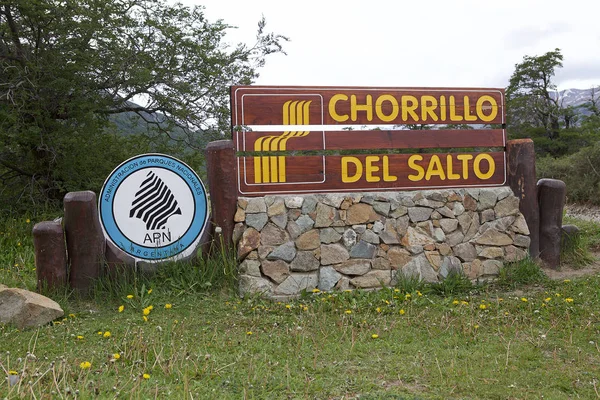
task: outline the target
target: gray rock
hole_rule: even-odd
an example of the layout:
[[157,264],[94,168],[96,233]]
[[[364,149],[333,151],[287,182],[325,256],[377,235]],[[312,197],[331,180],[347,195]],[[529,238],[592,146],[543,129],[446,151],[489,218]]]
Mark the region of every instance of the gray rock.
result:
[[493,208],[496,204],[497,199],[497,195],[496,191],[487,189],[481,189],[479,195],[478,211],[484,210]]
[[327,266],[321,268],[319,272],[319,279],[318,288],[322,291],[331,291],[342,277],[342,275],[336,271],[333,267]]
[[490,228],[484,232],[481,236],[477,237],[474,241],[475,243],[483,245],[496,246],[503,246],[513,244],[513,240],[510,236],[505,233],[501,232],[494,228]]
[[390,217],[395,218],[397,218],[406,215],[408,212],[408,208],[405,206],[403,205],[399,205],[391,212]]
[[286,242],[290,239],[289,235],[286,231],[271,223],[268,223],[265,227],[260,234],[260,241],[262,245],[273,246],[277,246],[282,244]]
[[443,278],[447,278],[451,274],[462,274],[462,265],[460,260],[456,257],[452,256],[447,256],[449,257],[444,257],[442,264],[440,268],[439,273]]
[[296,250],[295,245],[293,241],[290,241],[283,244],[276,248],[267,256],[267,260],[282,260],[287,262],[291,262],[296,256]]
[[451,219],[445,218],[440,220],[440,226],[442,230],[446,233],[450,233],[456,230],[458,226],[458,220],[454,219]]
[[373,231],[368,229],[361,236],[361,240],[373,244],[379,244],[380,239],[378,235],[374,232]]
[[389,216],[391,206],[389,202],[384,202],[376,201],[374,202],[373,203],[373,208],[377,213],[385,216]]
[[342,262],[344,263],[334,265],[334,267],[337,271],[346,275],[353,275],[351,276],[363,275],[368,272],[371,268],[371,261],[363,259],[352,259]]
[[463,261],[467,262],[472,261],[477,257],[476,248],[470,243],[463,243],[457,245],[453,247],[454,254],[458,257]]
[[318,276],[316,272],[310,273],[293,273],[284,281],[280,285],[275,288],[275,294],[282,295],[295,295],[300,294],[303,290],[308,291],[312,291],[312,289],[316,288],[318,283]]
[[315,227],[327,227],[331,226],[335,219],[336,213],[336,209],[332,207],[322,203],[318,203],[316,209]]
[[304,197],[300,196],[286,196],[284,199],[285,206],[289,209],[296,209],[301,208],[304,202]]
[[[351,229],[347,229],[343,234],[342,239],[343,237],[343,244],[348,248],[354,246],[357,240],[357,233],[355,230]],[[366,230],[362,233],[366,232]]]
[[350,253],[350,257],[353,258],[371,259],[374,255],[377,247],[372,244],[366,242],[361,240],[355,245],[351,248]]
[[272,295],[272,284],[265,278],[247,275],[240,275],[238,281],[238,290],[239,294],[243,297],[247,295],[251,296],[256,294],[267,296],[267,297]]
[[325,204],[335,208],[339,208],[345,196],[344,194],[334,193],[328,193],[330,194],[320,195],[318,196],[320,201]]
[[316,208],[317,202],[317,200],[315,196],[310,195],[304,197],[304,201],[302,207],[302,214],[308,214],[314,212]]
[[518,214],[511,228],[513,232],[525,235],[529,235],[530,233],[527,223],[523,215],[522,214]]
[[320,242],[326,244],[335,243],[339,241],[342,237],[343,236],[339,233],[333,228],[323,228],[325,229],[320,229],[319,235],[320,239]]
[[416,277],[421,280],[428,282],[434,282],[438,281],[437,274],[433,268],[429,263],[425,255],[421,255],[414,258],[402,268],[401,273],[405,276],[412,277]]
[[363,203],[359,203],[351,206],[346,211],[346,223],[349,225],[354,225],[361,224],[369,222],[373,222],[379,219],[378,214],[374,211],[373,207],[368,204]]
[[287,226],[287,230],[291,238],[291,239],[295,239],[301,235],[302,231],[302,230],[296,221],[288,221]]
[[501,261],[495,260],[487,260],[482,262],[482,271],[484,275],[498,275],[501,268],[502,268],[503,264]]
[[385,270],[390,270],[391,268],[390,262],[387,258],[381,257],[376,257],[372,262],[372,266],[371,264],[372,269]]
[[283,199],[279,197],[278,197],[273,200],[273,203],[269,205],[267,209],[267,213],[269,217],[272,217],[276,215],[285,214],[287,210],[286,209],[285,204]]
[[261,231],[264,227],[268,221],[268,217],[266,213],[257,213],[253,214],[247,214],[246,217],[246,224],[251,227],[257,230],[257,231]]
[[399,236],[399,237],[403,237],[407,232],[407,230],[409,226],[409,218],[408,216],[404,216],[399,218],[396,220],[396,230]]
[[504,249],[501,247],[481,247],[477,246],[476,249],[478,256],[483,258],[490,259],[499,258],[504,256]]
[[455,217],[454,211],[451,210],[448,206],[444,206],[437,209],[436,210],[438,213],[444,217],[454,219]]
[[382,222],[380,221],[375,221],[372,228],[373,232],[377,233],[378,234],[382,232],[384,228],[384,226]]
[[509,196],[504,199],[499,201],[494,208],[495,214],[497,218],[498,218],[510,215],[515,215],[519,214],[519,199],[514,196]]
[[321,265],[328,265],[337,264],[347,260],[351,257],[348,252],[341,244],[325,244],[321,246]]
[[40,294],[17,288],[6,288],[0,288],[0,323],[6,323],[14,325],[19,329],[33,328],[45,325],[54,320],[63,316],[64,312],[61,308],[58,303]]
[[415,228],[409,227],[406,234],[402,237],[401,244],[408,248],[412,246],[424,246],[435,243],[434,239],[426,235],[421,233],[417,230]]
[[295,271],[306,272],[316,270],[319,268],[320,262],[315,256],[313,251],[298,251],[296,256],[290,265],[290,270]]
[[356,233],[361,234],[365,232],[366,230],[367,229],[365,224],[360,224],[358,225],[352,225],[352,228]]
[[409,262],[412,258],[411,254],[405,249],[400,247],[391,247],[387,253],[387,257],[390,262],[390,267],[395,270],[400,269]]
[[415,223],[428,220],[431,215],[433,211],[433,209],[426,207],[411,207],[409,208],[408,209],[408,213],[410,220],[414,223]]
[[257,260],[252,260],[247,258],[240,264],[238,270],[240,275],[248,275],[252,276],[261,277],[261,273],[260,269],[261,263]]
[[262,273],[272,279],[276,283],[280,283],[284,281],[290,274],[290,270],[289,265],[285,262],[281,260],[274,261],[262,260],[261,267]]
[[505,247],[505,261],[510,262],[519,261],[527,257],[528,253],[527,251],[514,246],[510,245]]
[[452,247],[457,245],[462,242],[464,238],[464,234],[459,231],[455,231],[446,236],[446,244],[447,244]]
[[528,236],[516,234],[514,239],[514,243],[512,243],[516,246],[525,248],[529,248],[529,247],[531,243],[531,238]]
[[357,288],[372,288],[389,286],[392,276],[391,271],[377,270],[373,270],[362,276],[357,277],[350,280],[350,283]]
[[279,214],[271,217],[270,220],[276,225],[282,229],[285,229],[288,221],[287,214],[283,213],[284,214]]
[[248,202],[245,210],[246,214],[259,213],[266,213],[267,209],[265,201],[266,200],[262,197],[255,197],[253,198],[248,198]]
[[313,228],[314,224],[314,221],[307,215],[302,215],[295,221],[299,228],[300,228],[300,232],[303,233]]
[[495,213],[493,209],[486,209],[481,212],[481,221],[484,222],[493,221],[495,218]]
[[441,228],[434,228],[433,231],[432,238],[437,242],[444,242],[446,237],[445,233],[444,232]]
[[465,210],[464,204],[457,202],[454,204],[453,211],[454,213],[457,217],[463,214]]

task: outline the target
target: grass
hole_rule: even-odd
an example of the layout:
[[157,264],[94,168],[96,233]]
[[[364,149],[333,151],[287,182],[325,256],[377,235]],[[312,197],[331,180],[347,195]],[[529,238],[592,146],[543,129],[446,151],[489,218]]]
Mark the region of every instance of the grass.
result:
[[[401,279],[397,287],[374,291],[305,293],[299,300],[278,303],[255,298],[240,299],[231,289],[235,282],[227,263],[213,259],[195,264],[172,264],[153,277],[122,279],[117,282],[100,282],[93,300],[78,299],[67,293],[59,293],[56,298],[65,311],[65,318],[38,329],[21,331],[6,325],[0,327],[0,378],[0,398],[150,398],[280,399],[310,398],[413,399],[600,398],[600,314],[600,275],[552,283],[536,273],[528,262],[505,268],[507,285],[494,284],[473,288],[458,275],[441,287]],[[33,220],[10,219],[1,230],[0,282],[13,286],[35,288],[30,232]],[[520,288],[519,294],[505,291]]]

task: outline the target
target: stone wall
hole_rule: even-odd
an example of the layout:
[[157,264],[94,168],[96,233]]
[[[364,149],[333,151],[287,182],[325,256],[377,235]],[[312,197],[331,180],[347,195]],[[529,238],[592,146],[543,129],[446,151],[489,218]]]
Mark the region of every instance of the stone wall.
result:
[[242,295],[260,293],[269,297],[294,296],[305,290],[319,289],[324,291],[379,287],[393,285],[398,273],[415,276],[427,281],[439,281],[452,272],[462,272],[472,280],[483,279],[497,275],[504,262],[526,258],[530,242],[528,225],[519,210],[519,201],[508,186],[491,188],[415,191],[407,192],[345,193],[274,196],[238,199],[233,239],[237,246],[239,262],[239,290]]

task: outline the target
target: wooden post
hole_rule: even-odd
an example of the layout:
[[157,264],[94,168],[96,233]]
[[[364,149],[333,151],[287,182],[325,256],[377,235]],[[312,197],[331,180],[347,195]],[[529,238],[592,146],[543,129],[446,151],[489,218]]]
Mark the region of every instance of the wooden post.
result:
[[507,182],[520,201],[519,208],[525,219],[529,228],[531,241],[529,249],[530,255],[534,259],[539,257],[540,253],[540,239],[539,232],[540,222],[538,198],[537,193],[534,145],[532,139],[518,139],[509,141],[506,146],[507,152],[507,169],[508,171]]
[[[238,194],[237,187],[237,171],[233,141],[229,140],[220,140],[211,142],[207,145],[206,152],[208,182],[211,205],[212,219],[214,225],[220,227],[223,238],[223,244],[226,249],[233,248],[232,236],[234,224],[234,216],[236,211]],[[218,235],[214,235],[215,239],[219,241]]]
[[55,289],[63,287],[67,284],[67,258],[64,232],[60,221],[46,221],[35,224],[32,230],[35,254],[35,261],[38,291],[45,289]]
[[546,266],[555,269],[560,268],[560,260],[562,229],[562,217],[566,196],[566,186],[563,181],[552,179],[542,179],[537,183],[539,198],[540,220],[540,257],[544,262]]
[[105,239],[99,222],[96,197],[93,191],[69,192],[64,199],[64,224],[66,237],[69,266],[69,279],[72,289],[76,290],[81,294],[87,294],[92,287],[94,282],[101,274],[105,248]]

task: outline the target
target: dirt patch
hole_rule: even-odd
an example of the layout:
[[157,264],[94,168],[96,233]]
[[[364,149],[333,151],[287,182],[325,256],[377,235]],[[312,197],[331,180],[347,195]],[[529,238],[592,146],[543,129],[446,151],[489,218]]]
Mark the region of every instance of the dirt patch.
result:
[[596,206],[579,204],[566,204],[565,207],[566,214],[567,216],[600,223],[600,207]]
[[556,280],[560,280],[569,279],[598,274],[600,273],[600,252],[593,252],[592,254],[596,260],[593,263],[580,268],[574,268],[568,265],[562,265],[560,269],[556,270],[548,268],[543,268],[543,270],[550,279]]

